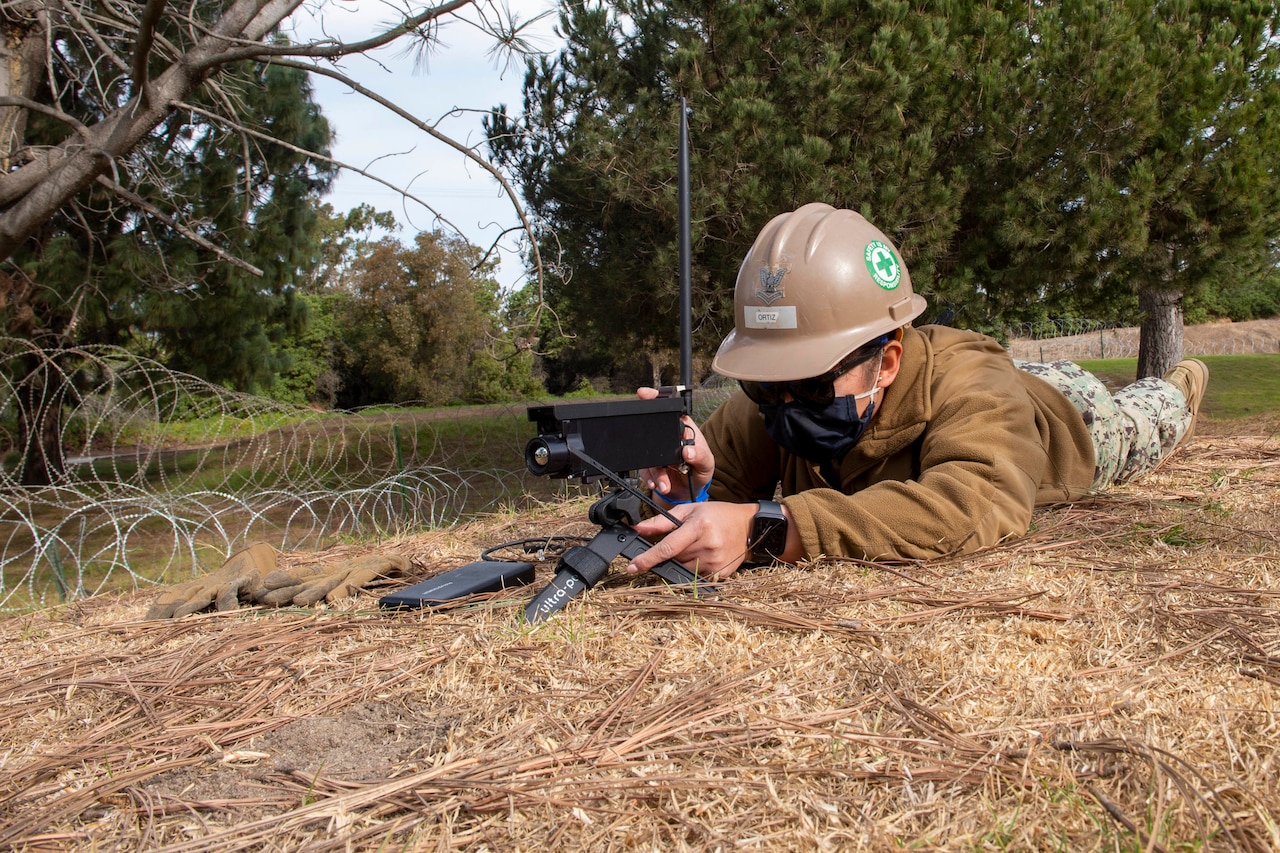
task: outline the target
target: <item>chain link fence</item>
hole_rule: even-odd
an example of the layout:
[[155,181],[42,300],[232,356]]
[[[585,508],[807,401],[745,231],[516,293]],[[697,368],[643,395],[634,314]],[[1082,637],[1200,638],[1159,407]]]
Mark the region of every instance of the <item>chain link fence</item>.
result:
[[[1074,361],[1119,358],[1137,358],[1140,335],[1138,327],[1117,327],[1090,320],[1067,319],[1042,322],[1009,327],[1005,333],[1011,355],[1019,360],[1048,362],[1065,359]],[[1280,320],[1217,324],[1189,327],[1184,331],[1184,354],[1188,356],[1280,353]]]

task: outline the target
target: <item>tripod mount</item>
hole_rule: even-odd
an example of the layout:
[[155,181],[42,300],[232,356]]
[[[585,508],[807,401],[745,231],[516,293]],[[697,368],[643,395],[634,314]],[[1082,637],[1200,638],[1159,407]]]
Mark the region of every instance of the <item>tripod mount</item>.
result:
[[[628,484],[615,485],[615,489],[593,503],[588,512],[589,519],[602,528],[586,545],[570,547],[558,560],[555,577],[525,608],[525,620],[531,624],[540,622],[563,609],[571,600],[592,588],[603,579],[615,557],[625,556],[633,559],[653,546],[629,526],[639,521],[641,502],[649,502]],[[700,582],[697,574],[676,560],[669,559],[650,569],[669,584],[693,587],[704,593],[716,591],[714,587]]]

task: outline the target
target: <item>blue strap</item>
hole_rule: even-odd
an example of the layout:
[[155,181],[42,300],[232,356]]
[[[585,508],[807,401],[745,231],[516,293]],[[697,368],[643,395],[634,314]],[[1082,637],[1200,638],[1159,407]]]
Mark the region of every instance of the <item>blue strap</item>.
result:
[[709,480],[694,497],[691,501],[674,499],[654,489],[653,494],[670,504],[674,505],[678,505],[699,502],[707,502],[709,495],[709,489],[713,481]]

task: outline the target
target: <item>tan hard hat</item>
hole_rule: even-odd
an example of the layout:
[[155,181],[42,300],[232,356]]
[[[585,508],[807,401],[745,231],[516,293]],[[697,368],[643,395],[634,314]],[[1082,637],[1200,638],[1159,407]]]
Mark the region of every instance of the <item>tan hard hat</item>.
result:
[[903,326],[921,314],[928,303],[913,291],[908,272],[891,240],[858,213],[823,203],[812,203],[773,218],[759,234],[739,270],[734,298],[735,328],[722,343],[712,365],[714,371],[730,378],[759,381],[788,381],[821,375],[834,368],[847,353]]

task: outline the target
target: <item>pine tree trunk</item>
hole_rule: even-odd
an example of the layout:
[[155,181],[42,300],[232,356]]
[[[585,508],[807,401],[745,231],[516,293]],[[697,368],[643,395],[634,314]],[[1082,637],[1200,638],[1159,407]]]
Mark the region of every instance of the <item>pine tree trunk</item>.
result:
[[[33,98],[44,78],[43,61],[47,31],[47,16],[42,13],[37,14],[35,4],[17,3],[0,27],[0,96],[28,99]],[[28,109],[22,106],[13,105],[0,107],[0,170],[7,174],[14,166],[16,156],[25,146]]]
[[1140,330],[1140,340],[1137,369],[1137,378],[1162,376],[1182,359],[1184,330],[1181,291],[1151,287],[1139,290],[1139,307],[1146,314]]

